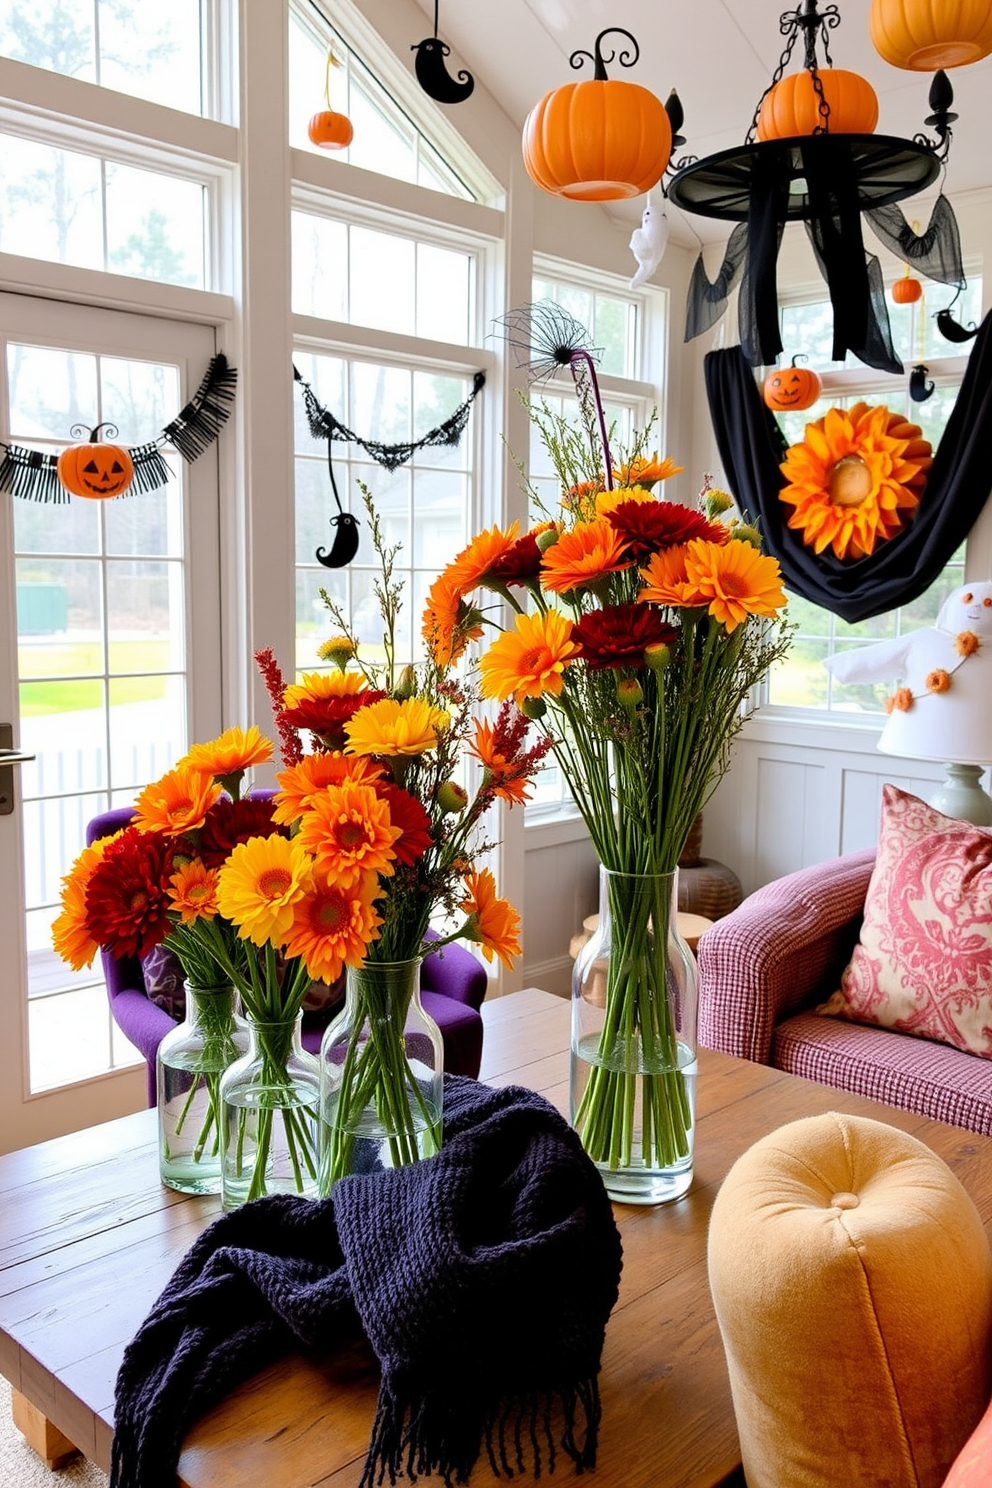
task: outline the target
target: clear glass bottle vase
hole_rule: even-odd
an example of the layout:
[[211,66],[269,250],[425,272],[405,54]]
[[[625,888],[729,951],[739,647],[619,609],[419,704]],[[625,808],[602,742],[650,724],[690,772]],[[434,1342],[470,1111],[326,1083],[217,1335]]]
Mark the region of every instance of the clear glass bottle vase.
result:
[[309,1197],[317,1197],[317,1138],[319,1099],[319,1065],[316,1057],[304,1049],[301,1042],[302,1012],[294,1018],[265,1023],[248,1018],[249,1045],[246,1054],[228,1068],[221,1080],[222,1150],[222,1194],[225,1211],[248,1201],[272,1193],[286,1193]]
[[321,1047],[321,1132],[320,1193],[326,1196],[337,1179],[350,1173],[370,1172],[411,1163],[436,1152],[440,1148],[443,1095],[443,1045],[439,1027],[421,1006],[419,957],[400,962],[370,962],[347,970],[345,1006],[325,1031]]
[[610,1196],[621,1203],[656,1204],[678,1199],[692,1182],[697,1043],[698,977],[694,956],[677,928],[678,872],[640,875],[601,869],[599,921],[595,932],[576,957],[572,981],[570,1084],[571,1121],[601,1173]]
[[221,1147],[220,1082],[224,1071],[248,1049],[248,1027],[237,1011],[236,993],[233,986],[197,987],[185,982],[185,1019],[162,1038],[157,1051],[156,1070],[160,1177],[165,1185],[186,1193],[219,1193],[221,1189]]

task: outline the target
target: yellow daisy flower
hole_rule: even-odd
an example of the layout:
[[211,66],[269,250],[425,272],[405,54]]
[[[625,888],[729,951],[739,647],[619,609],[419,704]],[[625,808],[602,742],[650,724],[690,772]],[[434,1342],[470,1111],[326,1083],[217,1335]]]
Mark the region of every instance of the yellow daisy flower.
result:
[[290,711],[303,702],[320,699],[353,696],[367,689],[368,683],[359,671],[336,671],[304,674],[300,683],[288,685],[283,694],[283,706]]
[[298,844],[276,834],[268,837],[254,837],[236,845],[218,873],[217,902],[220,914],[237,927],[239,936],[261,946],[268,942],[278,947],[283,946],[292,924],[295,904],[311,886],[312,862]]
[[447,728],[450,722],[450,714],[421,698],[402,699],[385,698],[360,708],[345,725],[346,753],[359,755],[416,757],[438,746],[438,733]]
[[752,614],[773,617],[786,603],[779,565],[775,558],[758,553],[750,543],[734,540],[721,545],[697,539],[687,543],[686,558],[687,582],[701,595],[711,615],[731,633]]
[[547,693],[556,696],[562,692],[564,668],[580,653],[580,646],[571,639],[574,628],[573,623],[555,609],[542,614],[522,614],[515,617],[514,629],[503,632],[480,660],[481,688],[483,696],[503,700],[513,694],[519,706],[528,698],[538,698]]

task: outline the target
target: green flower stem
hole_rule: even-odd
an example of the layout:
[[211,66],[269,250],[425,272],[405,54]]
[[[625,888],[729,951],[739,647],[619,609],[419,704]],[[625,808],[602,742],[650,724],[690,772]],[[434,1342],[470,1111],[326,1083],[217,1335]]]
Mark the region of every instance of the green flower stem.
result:
[[[260,1085],[266,1090],[265,1102],[258,1111],[255,1158],[247,1199],[259,1198],[266,1193],[266,1170],[274,1133],[274,1118],[277,1113],[281,1119],[296,1191],[302,1193],[305,1186],[304,1169],[311,1180],[315,1179],[317,1170],[315,1145],[307,1122],[317,1115],[312,1110],[310,1117],[301,1112],[292,1082],[287,1074],[288,1061],[292,1051],[296,1020],[296,1014],[291,1021],[285,1018],[255,1023],[254,1032],[261,1061]],[[243,1170],[245,1112],[239,1112],[238,1172]]]
[[209,1140],[211,1157],[218,1154],[220,1139],[220,1080],[223,1072],[240,1054],[233,1041],[234,1017],[234,991],[232,986],[194,986],[187,980],[188,995],[194,1005],[192,1011],[204,1037],[199,1070],[191,1070],[192,1081],[183,1106],[175,1122],[174,1129],[177,1136],[181,1133],[195,1101],[201,1079],[207,1096],[207,1107],[202,1126],[192,1151],[193,1161],[200,1161]]

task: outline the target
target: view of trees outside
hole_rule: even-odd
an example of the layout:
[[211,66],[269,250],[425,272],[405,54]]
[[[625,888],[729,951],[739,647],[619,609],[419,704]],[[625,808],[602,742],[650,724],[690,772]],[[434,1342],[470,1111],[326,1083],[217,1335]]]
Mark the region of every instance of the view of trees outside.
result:
[[[894,345],[906,368],[906,380],[895,382],[890,374],[876,373],[858,363],[831,361],[832,310],[828,301],[783,307],[782,338],[786,348],[778,362],[786,367],[798,352],[807,355],[806,365],[821,373],[856,366],[865,376],[856,389],[842,396],[825,396],[806,411],[776,416],[789,444],[803,440],[806,424],[821,419],[829,407],[846,407],[858,401],[884,405],[918,424],[935,449],[956,400],[960,377],[941,372],[941,360],[967,353],[972,343],[951,344],[936,331],[935,311],[950,304],[954,290],[924,280],[924,297],[910,306],[888,303]],[[833,713],[884,714],[884,704],[892,689],[891,682],[842,685],[833,680],[822,663],[834,652],[934,625],[944,597],[963,582],[965,549],[962,544],[931,589],[910,604],[867,621],[849,624],[797,594],[789,594],[788,618],[799,627],[788,656],[771,671],[767,700],[772,705],[813,709]],[[978,324],[981,317],[982,281],[973,279],[955,307],[955,315],[963,325]],[[928,379],[938,382],[931,397],[920,403],[909,396],[909,369],[923,360],[929,367]]]

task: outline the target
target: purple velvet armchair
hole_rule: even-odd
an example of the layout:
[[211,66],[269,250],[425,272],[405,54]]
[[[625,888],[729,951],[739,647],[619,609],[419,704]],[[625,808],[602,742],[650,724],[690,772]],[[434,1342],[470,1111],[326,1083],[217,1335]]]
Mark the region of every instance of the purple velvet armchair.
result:
[[[425,957],[421,970],[421,990],[423,1007],[439,1026],[444,1046],[444,1068],[451,1073],[477,1077],[481,1063],[483,1026],[480,1010],[488,985],[486,970],[469,951],[458,945],[448,945],[443,952]],[[102,959],[112,1014],[117,1025],[143,1056],[148,1068],[149,1105],[156,1104],[155,1061],[159,1041],[175,1026],[175,1019],[148,997],[141,962],[135,957],[116,958],[102,951]],[[121,830],[132,819],[132,808],[119,808],[97,815],[87,825],[87,844]],[[329,1014],[306,1013],[303,1025],[303,1046],[317,1054]]]

